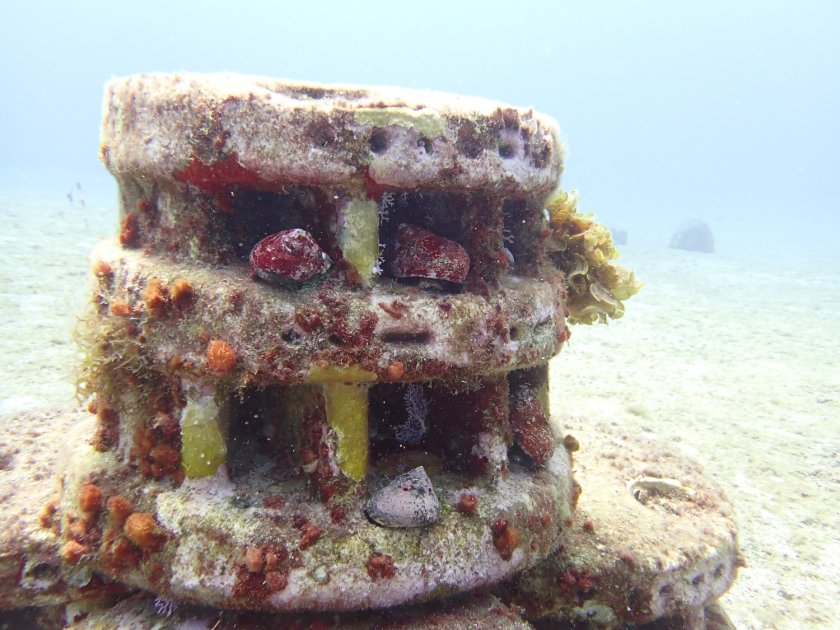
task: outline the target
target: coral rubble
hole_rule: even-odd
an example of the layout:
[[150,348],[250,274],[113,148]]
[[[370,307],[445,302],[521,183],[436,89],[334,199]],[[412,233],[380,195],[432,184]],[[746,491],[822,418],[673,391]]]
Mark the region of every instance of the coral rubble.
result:
[[[632,480],[630,492],[593,458],[585,469],[597,487],[575,517],[580,485],[572,478],[573,437],[558,441],[550,419],[547,364],[569,337],[568,321],[589,323],[623,315],[623,302],[640,288],[632,273],[610,262],[616,256],[608,230],[576,212],[576,198],[558,189],[564,153],[554,121],[533,111],[477,99],[408,90],[307,84],[233,75],[137,75],[110,82],[106,91],[100,156],[120,185],[120,232],[94,252],[94,291],[83,337],[86,356],[79,385],[96,425],[78,424],[66,464],[47,463],[62,488],[40,498],[48,507],[41,537],[30,520],[4,561],[2,606],[66,604],[85,627],[106,627],[151,618],[204,618],[235,625],[239,610],[251,611],[253,623],[305,623],[318,610],[342,627],[524,627],[540,617],[573,623],[641,623],[691,612],[693,620],[732,582],[738,554],[724,497],[684,461]],[[620,545],[608,506],[627,514],[638,537],[649,527],[668,527],[681,560],[629,537]],[[105,611],[100,597],[136,587],[146,592]],[[580,517],[600,534],[605,553],[592,554],[594,536],[580,534]],[[697,517],[666,524],[670,500]],[[624,451],[628,470],[644,458],[631,440]],[[27,577],[43,556],[49,581]],[[590,454],[610,440],[592,433]],[[457,594],[478,589],[482,594],[465,602]]]

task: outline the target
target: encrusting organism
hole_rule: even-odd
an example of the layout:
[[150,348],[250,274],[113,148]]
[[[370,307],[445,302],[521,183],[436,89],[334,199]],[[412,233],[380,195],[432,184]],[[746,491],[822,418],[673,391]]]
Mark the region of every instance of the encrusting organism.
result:
[[412,383],[405,386],[404,399],[407,415],[405,422],[397,427],[395,433],[396,438],[402,443],[410,445],[416,445],[421,441],[427,430],[428,402],[422,384]]

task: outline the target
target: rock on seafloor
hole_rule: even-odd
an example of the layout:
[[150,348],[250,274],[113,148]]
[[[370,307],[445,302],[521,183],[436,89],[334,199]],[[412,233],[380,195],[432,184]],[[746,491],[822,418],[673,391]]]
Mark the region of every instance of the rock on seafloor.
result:
[[382,526],[396,528],[408,528],[430,525],[440,520],[441,506],[432,484],[424,468],[420,466],[397,477],[372,495],[366,506],[366,513],[374,521]]
[[672,237],[670,244],[670,248],[705,253],[711,253],[715,251],[714,236],[709,226],[705,222],[698,220],[692,220],[684,223],[676,229]]

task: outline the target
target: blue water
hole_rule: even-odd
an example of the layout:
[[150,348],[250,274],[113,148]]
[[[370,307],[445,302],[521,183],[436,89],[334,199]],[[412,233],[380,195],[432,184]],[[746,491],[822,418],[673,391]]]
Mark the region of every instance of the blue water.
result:
[[840,135],[840,94],[838,88],[840,4],[827,0],[802,3],[755,0],[736,2],[442,2],[171,2],[155,0],[138,5],[100,1],[4,3],[0,25],[0,184],[70,187],[78,181],[111,195],[114,188],[96,159],[102,83],[110,77],[145,71],[232,71],[325,82],[388,84],[453,91],[532,106],[559,119],[569,150],[564,186],[582,190],[583,209],[596,212],[604,223],[628,229],[636,242],[662,243],[685,218],[702,218],[714,228],[720,248],[732,250],[785,243],[806,249],[830,249],[836,232],[840,194],[836,150]]

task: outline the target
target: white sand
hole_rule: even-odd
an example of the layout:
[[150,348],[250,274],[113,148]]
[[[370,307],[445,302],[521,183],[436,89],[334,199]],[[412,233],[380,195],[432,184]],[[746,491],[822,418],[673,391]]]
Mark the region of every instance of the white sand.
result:
[[4,365],[0,379],[0,413],[30,409],[36,406],[67,404],[74,396],[75,367],[78,355],[73,339],[76,318],[89,300],[87,288],[89,280],[88,257],[95,243],[107,234],[116,232],[116,212],[102,207],[86,208],[71,204],[59,195],[51,198],[0,190],[0,335],[0,356],[4,357]]
[[[707,472],[727,488],[740,516],[741,543],[748,565],[723,603],[738,628],[837,628],[835,603],[840,599],[840,460],[840,318],[840,264],[784,253],[741,260],[724,254],[703,255],[660,249],[643,251],[627,246],[623,262],[634,269],[647,286],[628,303],[627,317],[608,326],[575,327],[570,345],[552,364],[554,414],[599,418],[664,441],[705,464]],[[0,384],[0,413],[69,403],[73,395],[73,371],[77,356],[71,337],[76,317],[87,301],[87,256],[97,239],[116,231],[116,212],[101,206],[82,209],[57,196],[49,200],[0,191],[0,352],[5,359]]]

